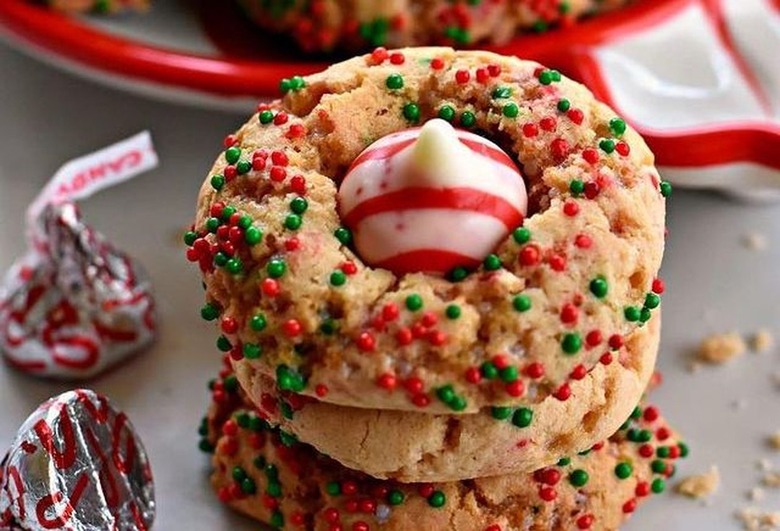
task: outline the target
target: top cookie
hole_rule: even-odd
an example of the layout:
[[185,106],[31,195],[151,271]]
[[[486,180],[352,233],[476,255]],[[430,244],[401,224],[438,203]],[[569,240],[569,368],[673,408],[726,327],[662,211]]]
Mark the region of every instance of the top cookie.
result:
[[[219,321],[222,331],[217,345],[237,359],[244,357],[275,379],[281,389],[317,396],[322,401],[358,407],[470,413],[488,405],[537,403],[551,394],[564,401],[570,397],[568,381],[581,378],[622,342],[623,336],[650,319],[664,285],[656,278],[663,251],[666,184],[660,181],[646,144],[626,123],[581,85],[535,63],[478,51],[456,52],[448,48],[418,48],[388,52],[382,49],[336,65],[317,75],[282,81],[285,98],[263,106],[236,134],[226,137],[225,146],[201,190],[195,226],[186,236],[189,259],[200,263],[208,293],[203,318]],[[521,168],[528,193],[528,216],[473,272],[458,268],[446,277],[418,273],[401,275],[367,266],[353,250],[350,231],[342,225],[336,198],[338,185],[357,155],[378,138],[419,125],[436,116],[481,135],[500,146]]]

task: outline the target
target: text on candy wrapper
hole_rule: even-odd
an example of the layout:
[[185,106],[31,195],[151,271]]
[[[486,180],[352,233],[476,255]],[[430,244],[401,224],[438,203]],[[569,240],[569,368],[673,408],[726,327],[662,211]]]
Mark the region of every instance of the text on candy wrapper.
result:
[[113,175],[132,170],[141,165],[144,159],[144,152],[138,149],[134,149],[112,160],[100,163],[94,166],[83,169],[71,177],[60,183],[54,195],[55,200],[69,197],[79,192],[89,185],[105,180],[110,179]]

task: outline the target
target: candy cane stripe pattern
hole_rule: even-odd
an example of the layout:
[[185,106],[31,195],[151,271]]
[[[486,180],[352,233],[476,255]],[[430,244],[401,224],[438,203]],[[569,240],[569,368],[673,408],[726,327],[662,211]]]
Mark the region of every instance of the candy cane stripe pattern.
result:
[[457,267],[475,267],[516,227],[521,224],[527,210],[527,198],[524,180],[513,160],[495,144],[473,133],[455,129],[442,119],[432,119],[423,126],[388,135],[371,145],[356,158],[339,187],[339,201],[343,221],[354,233],[356,247],[365,262],[398,273],[422,272],[443,274]]

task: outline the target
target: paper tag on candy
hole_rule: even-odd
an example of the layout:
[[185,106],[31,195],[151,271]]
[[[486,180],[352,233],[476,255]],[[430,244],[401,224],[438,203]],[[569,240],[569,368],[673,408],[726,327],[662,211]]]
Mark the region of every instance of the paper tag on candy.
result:
[[68,163],[61,168],[28,209],[29,250],[9,271],[0,287],[0,350],[10,364],[20,370],[43,376],[72,379],[83,379],[97,374],[150,344],[156,334],[156,317],[150,282],[140,265],[83,222],[74,200],[84,198],[101,189],[126,180],[156,166],[157,160],[149,134],[145,132],[98,152]]
[[154,519],[156,507],[151,469],[147,455],[140,439],[125,414],[114,409],[105,397],[88,390],[74,390],[55,397],[40,406],[22,425],[8,453],[0,464],[0,530],[51,530],[92,531],[97,530],[144,531],[150,528]]
[[147,130],[134,136],[95,152],[67,162],[58,170],[29,207],[27,213],[28,227],[34,228],[47,205],[71,202],[86,198],[103,189],[123,182],[152,169],[158,165],[158,158],[153,146],[151,136]]

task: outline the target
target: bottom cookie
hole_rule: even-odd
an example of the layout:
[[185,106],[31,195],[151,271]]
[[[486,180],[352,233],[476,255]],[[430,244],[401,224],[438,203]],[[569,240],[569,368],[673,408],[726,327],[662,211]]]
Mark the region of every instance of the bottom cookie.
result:
[[638,407],[613,437],[578,455],[561,457],[557,464],[529,474],[514,474],[481,479],[441,483],[405,484],[373,478],[346,468],[285,432],[272,428],[246,400],[233,374],[226,368],[210,386],[215,399],[201,429],[201,448],[213,453],[213,472],[211,480],[220,500],[239,511],[279,529],[310,529],[319,531],[418,530],[494,531],[547,530],[557,531],[582,529],[615,530],[647,498],[664,490],[666,480],[674,474],[676,459],[687,456],[688,449],[668,426],[655,407]]

